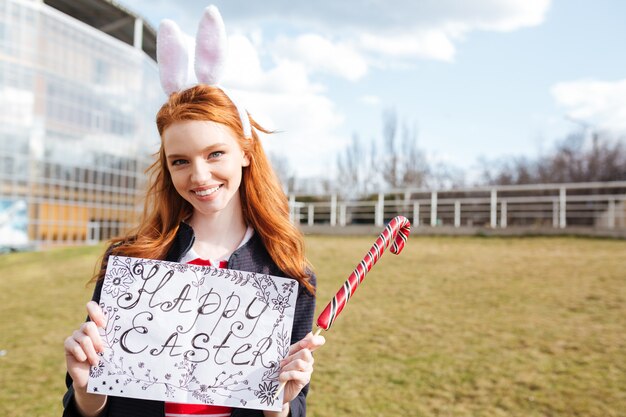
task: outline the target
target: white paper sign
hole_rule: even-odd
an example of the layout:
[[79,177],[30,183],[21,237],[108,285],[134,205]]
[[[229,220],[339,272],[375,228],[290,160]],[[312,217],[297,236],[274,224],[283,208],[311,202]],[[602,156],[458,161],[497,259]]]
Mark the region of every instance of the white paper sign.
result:
[[266,410],[282,410],[282,396],[273,399],[278,383],[279,363],[288,353],[298,288],[296,280],[254,273],[145,259],[110,256],[100,299],[106,319],[106,328],[100,331],[105,348],[99,366],[91,368],[88,392],[108,395],[186,403],[200,403]]

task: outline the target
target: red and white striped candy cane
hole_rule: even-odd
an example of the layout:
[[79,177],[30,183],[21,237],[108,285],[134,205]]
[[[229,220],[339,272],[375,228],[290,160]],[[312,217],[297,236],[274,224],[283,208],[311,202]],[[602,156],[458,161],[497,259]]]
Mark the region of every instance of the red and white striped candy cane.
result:
[[[391,220],[387,226],[379,236],[372,247],[348,278],[344,284],[319,316],[317,320],[317,324],[319,328],[315,335],[320,333],[321,329],[328,330],[349,299],[354,293],[358,285],[363,281],[364,277],[371,269],[381,256],[392,240],[393,240],[391,252],[395,254],[400,254],[410,233],[410,223],[408,219],[402,216],[396,216]],[[285,384],[283,381],[276,391],[274,398],[278,398],[280,393],[285,388]]]
[[391,252],[395,254],[400,254],[410,233],[410,223],[408,219],[402,216],[397,216],[392,219],[387,226],[379,236],[369,251],[364,257],[317,319],[317,325],[324,330],[328,330],[341,312],[350,298],[355,292],[357,287],[363,280],[365,276],[382,255],[385,250],[393,240]]

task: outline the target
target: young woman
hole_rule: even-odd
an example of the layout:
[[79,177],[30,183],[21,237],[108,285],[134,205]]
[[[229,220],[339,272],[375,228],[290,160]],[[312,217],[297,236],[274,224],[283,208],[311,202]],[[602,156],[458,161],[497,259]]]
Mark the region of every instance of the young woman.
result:
[[[324,337],[310,334],[314,310],[315,279],[304,256],[303,236],[289,221],[288,202],[271,168],[255,130],[265,131],[251,119],[252,132],[247,138],[237,108],[220,88],[204,85],[198,85],[181,92],[172,94],[157,114],[157,126],[162,139],[157,161],[150,167],[151,181],[147,194],[142,221],[133,233],[115,240],[104,257],[92,300],[87,305],[89,320],[65,340],[68,390],[64,398],[64,416],[156,417],[190,415],[219,416],[306,416],[305,398],[313,369],[312,351],[324,344]],[[107,260],[109,254],[210,265],[293,278],[300,283],[292,332],[292,345],[289,354],[281,364],[280,382],[285,382],[283,409],[280,413],[221,407],[183,405],[136,399],[88,394],[86,390],[90,366],[98,365],[98,354],[103,348],[97,328],[104,326],[104,316],[98,304]]]

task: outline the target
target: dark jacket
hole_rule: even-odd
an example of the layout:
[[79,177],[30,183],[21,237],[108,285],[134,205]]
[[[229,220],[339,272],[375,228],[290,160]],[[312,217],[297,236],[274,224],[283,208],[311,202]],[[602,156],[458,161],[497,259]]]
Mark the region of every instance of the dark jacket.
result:
[[[230,257],[228,263],[230,269],[280,276],[286,276],[271,259],[259,236],[255,233],[248,242],[234,252]],[[112,417],[164,417],[164,402],[148,400],[108,396],[107,406],[103,416]],[[307,333],[311,332],[315,305],[315,298],[304,287],[300,285],[296,306],[291,338],[291,345],[305,337]],[[171,248],[167,254],[165,260],[176,262],[190,249],[194,241],[193,230],[187,224],[182,223]],[[68,389],[63,399],[64,410],[63,417],[79,417],[73,398],[74,394],[71,377],[67,373],[66,382]],[[310,386],[306,385],[290,405],[292,417],[306,417],[306,395]],[[258,417],[263,416],[262,411],[246,409],[233,409],[232,417]],[[99,302],[103,282],[101,279],[96,285],[92,300]],[[315,276],[311,275],[311,285],[316,286]],[[106,268],[106,255],[101,268]]]

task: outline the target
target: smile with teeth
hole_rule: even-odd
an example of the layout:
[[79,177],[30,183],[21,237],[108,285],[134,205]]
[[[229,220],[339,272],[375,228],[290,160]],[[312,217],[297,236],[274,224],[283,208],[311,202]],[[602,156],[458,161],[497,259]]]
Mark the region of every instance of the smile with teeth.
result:
[[195,194],[200,197],[204,197],[210,195],[214,193],[220,188],[221,188],[221,185],[211,188],[202,190],[194,191]]

